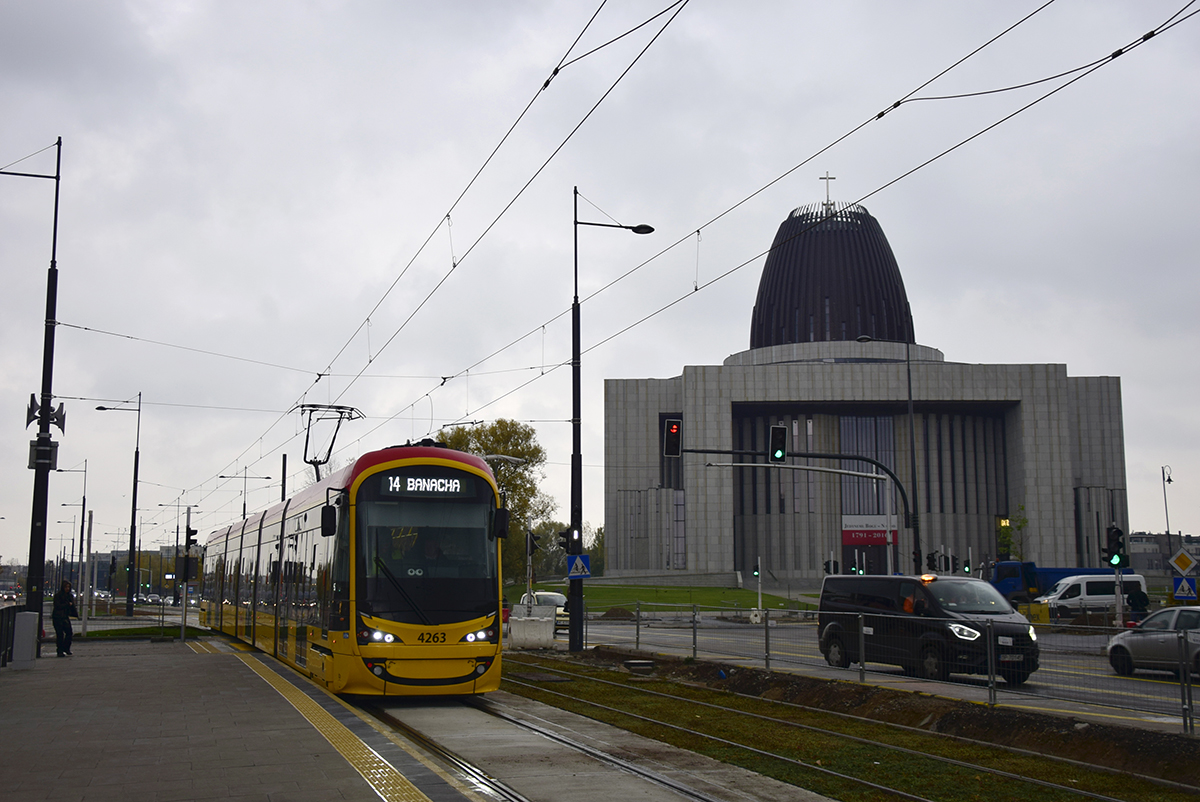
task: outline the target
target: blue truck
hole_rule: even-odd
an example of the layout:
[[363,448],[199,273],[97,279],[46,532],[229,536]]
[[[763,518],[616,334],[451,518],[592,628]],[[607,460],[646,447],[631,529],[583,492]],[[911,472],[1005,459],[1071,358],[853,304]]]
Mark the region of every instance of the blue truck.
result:
[[[1102,575],[1112,577],[1113,568],[1048,568],[1038,567],[1034,562],[1000,561],[991,564],[990,572],[987,578],[1010,602],[1027,603],[1046,593],[1060,580],[1070,576],[1083,575]],[[1122,573],[1132,573],[1131,568],[1123,568]]]

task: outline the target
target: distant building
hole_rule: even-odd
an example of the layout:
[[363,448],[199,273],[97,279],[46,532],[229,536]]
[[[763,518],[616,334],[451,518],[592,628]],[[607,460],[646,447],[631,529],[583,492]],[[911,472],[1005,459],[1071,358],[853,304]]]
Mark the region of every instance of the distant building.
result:
[[[916,465],[915,504],[919,513],[921,565],[932,552],[976,562],[997,556],[997,526],[1022,508],[1029,522],[1017,539],[1025,558],[1047,565],[1097,566],[1104,531],[1112,521],[1128,531],[1120,378],[1072,376],[1063,364],[967,364],[947,362],[939,349],[917,344],[903,280],[882,228],[864,207],[824,204],[798,208],[781,224],[763,270],[750,327],[750,349],[728,356],[721,365],[684,366],[681,375],[665,379],[615,378],[605,382],[605,520],[608,576],[724,582],[761,560],[764,574],[782,581],[820,579],[828,560],[844,572],[857,564],[869,573],[914,570],[913,530],[903,527],[902,506],[885,481],[765,465],[771,426],[786,426],[789,452],[850,454],[873,458],[896,474],[906,493],[913,496],[912,441]],[[866,461],[788,458],[788,465],[875,473]],[[683,457],[662,456],[663,430],[667,420],[683,421]],[[909,369],[913,423],[909,417]]]

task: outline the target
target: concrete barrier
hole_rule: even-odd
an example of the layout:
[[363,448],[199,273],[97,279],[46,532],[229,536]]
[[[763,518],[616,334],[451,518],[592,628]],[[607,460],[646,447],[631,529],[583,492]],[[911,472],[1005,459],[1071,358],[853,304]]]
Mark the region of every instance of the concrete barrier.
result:
[[509,632],[506,645],[510,648],[525,649],[552,648],[554,640],[556,608],[552,605],[548,606],[538,605],[531,606],[516,604],[511,610],[509,622]]

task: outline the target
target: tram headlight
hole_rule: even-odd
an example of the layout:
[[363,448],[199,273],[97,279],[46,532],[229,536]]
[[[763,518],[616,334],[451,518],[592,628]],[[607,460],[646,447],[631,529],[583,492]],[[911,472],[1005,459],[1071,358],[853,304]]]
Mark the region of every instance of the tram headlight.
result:
[[471,643],[480,642],[495,642],[496,636],[496,630],[493,628],[488,628],[469,633],[462,638],[461,642]]
[[1037,634],[1033,625],[1031,624],[1028,629],[1030,640],[1036,642],[1037,640]]

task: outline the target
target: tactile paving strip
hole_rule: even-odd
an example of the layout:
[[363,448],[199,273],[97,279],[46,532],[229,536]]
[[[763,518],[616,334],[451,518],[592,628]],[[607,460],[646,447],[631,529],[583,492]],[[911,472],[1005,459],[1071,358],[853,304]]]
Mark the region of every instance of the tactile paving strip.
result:
[[430,802],[429,798],[313,700],[249,654],[237,654],[243,662],[273,687],[306,718],[363,777],[386,802]]

